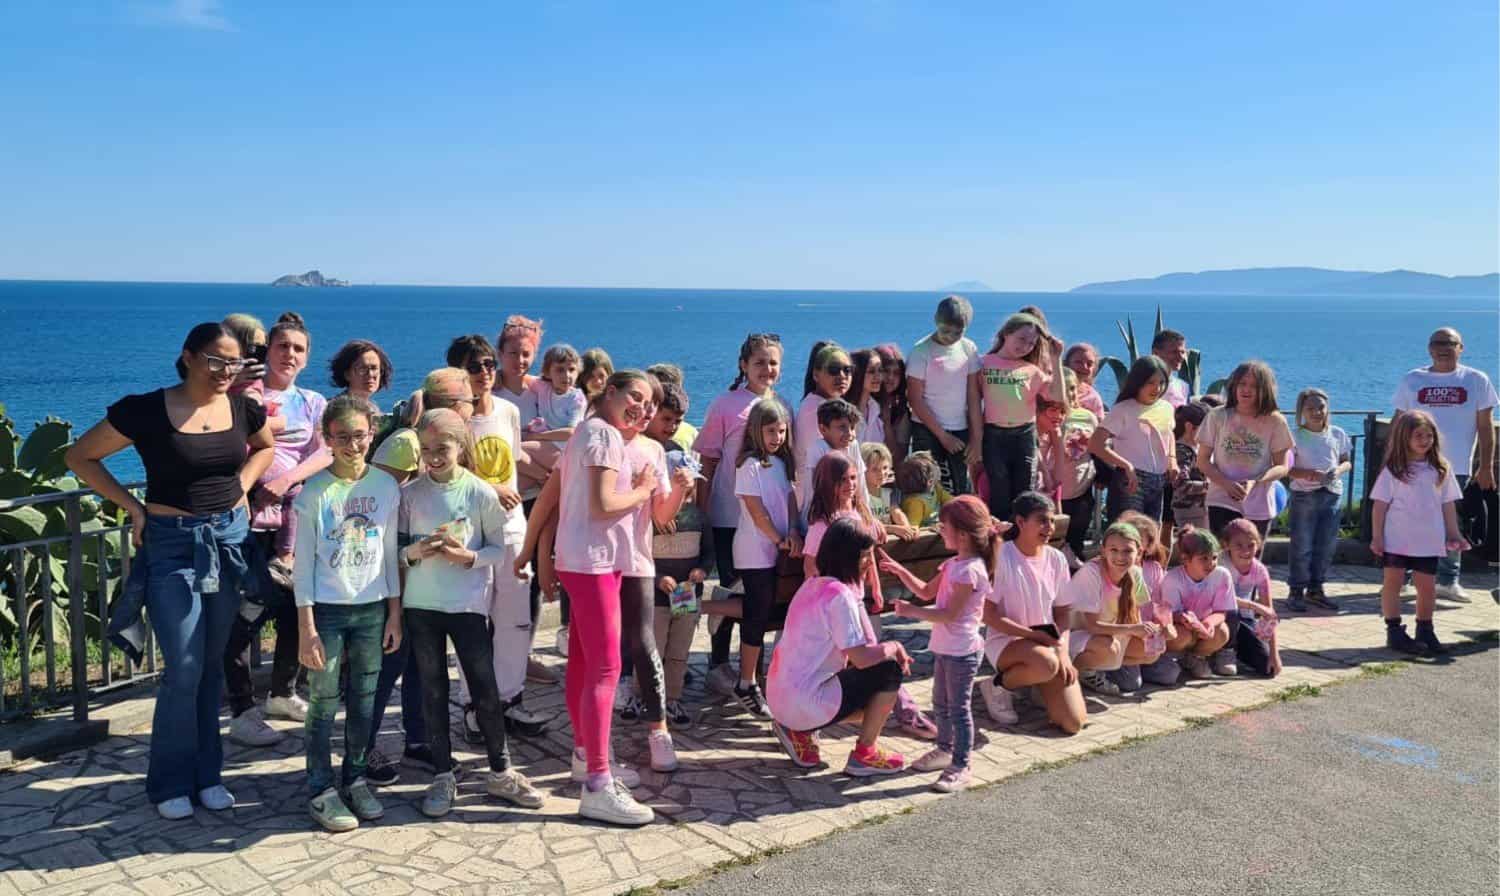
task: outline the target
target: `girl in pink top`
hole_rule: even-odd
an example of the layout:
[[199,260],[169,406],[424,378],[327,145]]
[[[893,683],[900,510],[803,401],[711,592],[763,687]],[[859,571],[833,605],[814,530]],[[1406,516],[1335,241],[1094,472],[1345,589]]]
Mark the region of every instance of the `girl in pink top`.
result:
[[1273,607],[1269,569],[1259,559],[1262,544],[1258,530],[1249,520],[1240,519],[1230,522],[1225,531],[1225,554],[1221,563],[1230,573],[1234,588],[1237,612],[1228,617],[1237,667],[1242,664],[1258,675],[1275,677],[1282,669],[1277,639],[1278,617]]
[[1140,563],[1143,538],[1139,530],[1127,522],[1118,521],[1108,527],[1103,537],[1100,555],[1080,568],[1073,576],[1068,586],[1073,607],[1082,617],[1081,631],[1075,634],[1071,649],[1083,686],[1107,696],[1118,696],[1122,689],[1103,673],[1126,665],[1152,664],[1164,653],[1165,643],[1159,639],[1163,628],[1150,612],[1151,596]]
[[992,515],[1000,519],[1010,519],[1013,496],[1032,488],[1037,462],[1036,401],[1043,395],[1067,408],[1061,357],[1062,342],[1048,332],[1044,323],[1030,314],[1018,313],[1007,319],[998,332],[990,352],[981,358],[981,407],[970,408],[970,432],[983,431],[982,458],[989,490],[988,506]]
[[855,437],[858,442],[884,442],[885,432],[880,395],[884,389],[883,358],[875,349],[860,349],[851,353],[850,358],[854,368],[851,384],[842,397],[860,411],[862,418],[857,427]]
[[1088,343],[1077,343],[1067,348],[1063,356],[1064,366],[1076,374],[1078,386],[1075,407],[1081,407],[1094,413],[1097,419],[1101,419],[1105,416],[1106,410],[1102,397],[1095,387],[1095,377],[1097,373],[1099,356],[1096,348]]
[[[846,517],[854,518],[873,530],[873,519],[858,501],[860,486],[858,469],[842,451],[832,451],[819,460],[813,471],[811,487],[812,491],[807,518],[809,526],[803,545],[802,561],[805,578],[817,576],[816,555],[823,535],[835,520]],[[873,567],[858,586],[861,596],[870,599],[872,612],[879,613],[884,609],[878,575]]]
[[1202,679],[1210,676],[1209,658],[1223,650],[1231,639],[1226,616],[1236,610],[1233,583],[1229,573],[1218,565],[1220,550],[1219,541],[1209,532],[1188,526],[1183,528],[1176,547],[1183,564],[1168,571],[1161,587],[1161,599],[1172,611],[1173,630],[1167,638],[1167,651],[1182,655],[1181,664],[1189,678]]
[[1164,363],[1153,355],[1135,360],[1126,376],[1114,406],[1098,424],[1090,438],[1090,451],[1111,469],[1105,519],[1112,521],[1129,509],[1159,521],[1163,517],[1165,489],[1178,475],[1174,437],[1174,409],[1163,397],[1171,373]]
[[880,551],[880,568],[903,582],[917,598],[934,603],[930,608],[898,599],[895,605],[896,614],[932,623],[929,647],[935,656],[933,676],[933,710],[937,723],[936,746],[913,764],[916,771],[942,771],[933,787],[939,792],[950,793],[965,789],[972,781],[968,758],[973,745],[972,686],[984,651],[980,633],[981,617],[1001,543],[1004,524],[993,521],[982,501],[972,495],[956,497],[939,511],[939,530],[945,546],[956,554],[940,566],[937,578],[925,583]]

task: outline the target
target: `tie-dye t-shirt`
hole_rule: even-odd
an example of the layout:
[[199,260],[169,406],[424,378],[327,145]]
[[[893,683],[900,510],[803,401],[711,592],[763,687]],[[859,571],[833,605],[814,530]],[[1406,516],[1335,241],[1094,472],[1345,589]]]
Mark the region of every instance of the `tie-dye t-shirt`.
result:
[[1168,458],[1174,458],[1174,416],[1172,407],[1164,398],[1145,406],[1132,398],[1118,402],[1106,415],[1099,425],[1111,434],[1113,450],[1127,460],[1138,471],[1161,474],[1169,470]]
[[[1215,408],[1209,413],[1198,433],[1200,456],[1205,456],[1230,480],[1241,482],[1260,477],[1273,466],[1283,461],[1294,444],[1287,421],[1280,413],[1272,413],[1257,417],[1245,417],[1228,408]],[[1250,520],[1269,520],[1274,514],[1274,498],[1271,484],[1262,484],[1254,488],[1242,502],[1235,501],[1220,486],[1210,482],[1206,504],[1240,512]]]

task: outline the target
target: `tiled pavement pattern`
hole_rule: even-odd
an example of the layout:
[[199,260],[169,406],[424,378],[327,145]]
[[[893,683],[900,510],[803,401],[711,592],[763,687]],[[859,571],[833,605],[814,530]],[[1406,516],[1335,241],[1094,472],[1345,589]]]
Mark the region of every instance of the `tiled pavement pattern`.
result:
[[[721,863],[771,848],[793,846],[869,819],[947,799],[926,791],[934,774],[856,781],[839,773],[854,736],[852,729],[838,728],[823,738],[829,769],[800,773],[781,753],[766,726],[711,702],[692,726],[676,734],[683,767],[671,776],[645,771],[637,795],[658,809],[658,822],[633,832],[579,822],[575,817],[577,787],[566,782],[567,730],[560,689],[552,686],[528,701],[533,708],[555,715],[544,739],[515,746],[518,765],[552,797],[543,811],[502,809],[484,795],[478,773],[461,780],[458,808],[442,822],[424,819],[415,808],[429,776],[407,768],[399,785],[381,790],[387,817],[346,835],[315,831],[305,812],[303,744],[297,726],[278,722],[290,735],[278,746],[261,751],[230,746],[225,779],[240,805],[224,815],[200,810],[192,821],[163,822],[144,798],[143,780],[149,731],[122,736],[52,762],[27,764],[0,776],[0,895],[125,894],[353,893],[362,896],[424,892],[451,894],[612,893],[700,874]],[[1360,663],[1393,659],[1383,650],[1376,589],[1378,569],[1339,566],[1329,590],[1344,602],[1343,610],[1287,617],[1282,631],[1285,671],[1278,680],[1212,680],[1110,701],[1106,710],[1092,698],[1090,723],[1077,738],[1054,737],[1034,709],[1014,728],[996,729],[975,700],[980,740],[973,759],[976,779],[994,783],[1040,762],[1076,756],[1129,737],[1173,731],[1194,717],[1213,716],[1263,701],[1273,692],[1297,684],[1318,685],[1355,675]],[[1447,640],[1493,642],[1500,614],[1478,576],[1470,576],[1473,605],[1440,604],[1439,632]],[[641,729],[619,722],[614,739],[621,756],[639,767],[646,761]],[[931,655],[915,652],[921,667],[912,688],[926,706]],[[392,708],[383,744],[399,749],[399,705]],[[914,626],[897,624],[886,629],[921,647],[926,635]],[[704,654],[698,652],[688,697],[700,701]],[[914,759],[925,745],[892,737]],[[479,754],[462,751],[467,769],[480,767]]]

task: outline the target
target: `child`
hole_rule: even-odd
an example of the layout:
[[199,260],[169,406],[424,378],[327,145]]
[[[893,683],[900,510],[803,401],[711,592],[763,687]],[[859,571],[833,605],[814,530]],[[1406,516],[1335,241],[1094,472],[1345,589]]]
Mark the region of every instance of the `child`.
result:
[[586,398],[591,401],[603,394],[609,379],[616,372],[611,357],[601,348],[586,349],[581,355],[581,365],[577,381]]
[[1208,484],[1206,476],[1197,467],[1197,432],[1211,409],[1200,400],[1192,400],[1174,409],[1175,454],[1178,470],[1178,479],[1169,485],[1163,519],[1168,537],[1168,550],[1170,554],[1170,535],[1176,527],[1188,525],[1203,529],[1208,527],[1206,499]]
[[543,359],[542,376],[531,383],[523,394],[518,408],[526,432],[540,440],[565,441],[583,418],[587,401],[583,391],[576,386],[581,366],[580,356],[572,346],[565,343],[557,343],[548,348]]
[[1019,312],[1009,317],[998,331],[990,351],[981,358],[982,408],[971,409],[971,431],[983,426],[982,461],[990,492],[988,504],[994,517],[1007,520],[1011,515],[1010,503],[1014,495],[1032,488],[1036,465],[1036,401],[1039,396],[1067,405],[1061,357],[1062,342],[1048,332],[1044,323],[1035,316]]
[[899,348],[893,343],[884,343],[874,348],[881,358],[884,383],[882,389],[877,397],[880,401],[886,447],[890,450],[892,457],[892,468],[904,458],[910,449],[912,427],[910,406],[907,393],[906,363]]
[[1096,419],[1102,419],[1107,413],[1101,396],[1094,385],[1096,375],[1098,371],[1098,350],[1090,343],[1077,343],[1067,348],[1063,356],[1064,367],[1074,373],[1077,385],[1076,400],[1070,400],[1070,404],[1076,408],[1080,407],[1093,413]]
[[1351,467],[1352,442],[1343,429],[1329,423],[1329,397],[1322,389],[1304,389],[1297,397],[1292,470],[1287,474],[1290,481],[1289,531],[1290,556],[1288,608],[1299,613],[1307,608],[1305,601],[1335,611],[1338,607],[1324,592],[1324,581],[1332,562],[1338,535],[1343,478]]
[[[802,448],[803,467],[799,467],[797,476],[799,504],[804,521],[812,497],[811,482],[813,469],[822,457],[831,451],[842,451],[857,471],[856,493],[855,501],[869,523],[874,519],[868,515],[868,499],[865,493],[865,472],[860,447],[854,436],[862,416],[855,407],[842,399],[836,398],[824,402],[818,407],[816,415],[818,434],[812,444]],[[884,534],[882,527],[876,525],[876,539],[883,542]]]
[[[799,507],[805,511],[808,496],[801,491],[807,484],[807,477],[820,456],[829,449],[823,446],[821,408],[827,402],[838,400],[847,408],[839,414],[849,421],[849,438],[851,442],[861,417],[857,409],[840,399],[853,382],[853,365],[849,354],[834,342],[822,341],[813,344],[804,378],[804,397],[797,410],[791,438],[799,484]],[[846,450],[847,444],[831,445],[834,450]]]
[[493,488],[472,472],[475,446],[462,417],[450,409],[426,410],[416,425],[425,471],[403,489],[398,528],[402,562],[408,568],[403,595],[405,629],[420,673],[423,690],[423,713],[433,755],[434,777],[421,804],[421,811],[433,819],[448,814],[457,791],[449,738],[447,642],[451,640],[471,691],[487,749],[491,772],[486,792],[521,807],[540,808],[545,799],[518,770],[511,767],[501,702],[495,681],[493,649],[487,626],[491,601],[490,580],[497,564],[507,557],[504,513]]
[[[327,831],[340,832],[356,829],[360,821],[381,818],[383,810],[364,777],[372,733],[370,721],[383,652],[395,652],[402,639],[397,534],[400,488],[392,476],[366,464],[365,453],[377,412],[367,400],[342,395],[329,403],[321,422],[322,433],[334,453],[331,467],[311,477],[292,505],[298,520],[297,563],[293,569],[300,660],[309,671],[310,700],[306,724],[309,815]],[[340,698],[340,680],[345,664],[348,672],[343,767],[336,785],[330,755],[330,740]]]
[[1094,492],[1095,466],[1088,445],[1099,421],[1092,411],[1075,403],[1078,378],[1071,369],[1064,369],[1064,375],[1070,406],[1050,435],[1051,449],[1050,479],[1058,489],[1061,511],[1069,516],[1069,526],[1066,535],[1066,551],[1071,569],[1076,570],[1083,563],[1086,537],[1094,518],[1096,503]]
[[[1161,603],[1160,587],[1165,577],[1169,555],[1167,547],[1162,538],[1162,527],[1155,521],[1139,512],[1127,511],[1118,520],[1134,527],[1140,535],[1139,568],[1152,606],[1142,608],[1142,615],[1164,628],[1170,626],[1171,616]],[[1144,681],[1168,685],[1175,684],[1180,670],[1166,654],[1162,653],[1154,663],[1137,665],[1127,663],[1109,675],[1124,694],[1138,690]]]
[[963,296],[949,295],[939,302],[934,315],[934,330],[916,343],[908,358],[906,388],[912,418],[911,451],[928,451],[938,463],[944,488],[954,494],[971,493],[969,465],[979,463],[981,458],[981,431],[971,428],[980,403],[979,354],[975,342],[963,336],[974,315],[970,304]]
[[1209,657],[1214,657],[1215,671],[1227,675],[1233,659],[1225,650],[1230,640],[1226,614],[1235,612],[1237,607],[1232,577],[1217,563],[1221,548],[1211,532],[1185,526],[1178,539],[1178,549],[1182,564],[1168,572],[1161,585],[1161,600],[1172,612],[1174,634],[1168,634],[1167,651],[1181,655],[1181,666],[1190,678],[1203,679],[1210,676]]
[[1281,667],[1277,637],[1277,615],[1273,609],[1269,569],[1258,558],[1261,542],[1258,530],[1247,519],[1230,521],[1226,528],[1225,545],[1227,549],[1222,565],[1229,570],[1234,584],[1237,613],[1229,619],[1232,641],[1237,661],[1261,676],[1274,677],[1279,674]]
[[1211,528],[1219,534],[1231,519],[1242,517],[1252,520],[1264,539],[1274,512],[1273,484],[1289,472],[1288,456],[1294,445],[1288,424],[1278,408],[1275,375],[1265,362],[1253,361],[1238,364],[1228,380],[1226,405],[1210,412],[1198,434],[1199,453],[1196,464],[1210,482],[1207,498]]
[[[823,535],[834,521],[847,517],[859,520],[868,527],[872,521],[859,506],[857,496],[861,489],[859,470],[842,451],[831,451],[819,460],[811,475],[811,496],[807,516],[809,527],[803,543],[803,568],[805,577],[812,578],[818,575],[816,557]],[[870,596],[873,612],[880,613],[884,608],[878,576],[872,566],[871,573],[860,585],[861,594]]]
[[1038,687],[1049,719],[1067,735],[1079,733],[1085,721],[1086,710],[1070,654],[1068,624],[1070,604],[1067,563],[1061,552],[1047,545],[1054,531],[1053,506],[1050,500],[1037,492],[1023,492],[1012,501],[1014,523],[996,561],[992,590],[986,597],[982,617],[988,631],[984,652],[998,674],[981,680],[981,690],[990,718],[999,725],[1014,725],[1019,719],[1013,708],[1013,691],[1032,686]]
[[1089,444],[1091,452],[1112,468],[1106,504],[1106,520],[1113,521],[1126,510],[1136,510],[1158,521],[1162,519],[1164,492],[1167,482],[1177,476],[1177,462],[1172,443],[1173,409],[1162,397],[1170,376],[1166,364],[1152,354],[1138,359],[1131,366],[1114,405],[1094,431]]
[[980,635],[981,613],[992,588],[991,580],[1001,542],[1000,532],[982,501],[973,496],[960,496],[940,510],[940,532],[945,546],[956,555],[942,563],[935,579],[925,583],[881,552],[880,569],[897,577],[917,597],[935,604],[929,608],[901,600],[895,603],[896,614],[932,623],[929,648],[934,653],[933,708],[938,731],[936,746],[912,765],[917,771],[942,771],[932,789],[946,794],[963,790],[973,781],[968,758],[973,745],[972,688],[983,654],[984,641]]
[[1150,605],[1150,589],[1139,566],[1143,537],[1134,525],[1119,520],[1108,527],[1103,536],[1100,555],[1080,568],[1068,584],[1069,602],[1084,621],[1081,629],[1071,638],[1070,649],[1082,685],[1094,692],[1110,696],[1119,696],[1123,689],[1105,673],[1125,665],[1138,666],[1156,662],[1165,650],[1161,627],[1153,617],[1143,615],[1142,608]]
[[1036,401],[1037,461],[1031,488],[1045,494],[1057,504],[1060,500],[1060,482],[1054,469],[1060,450],[1060,432],[1066,409],[1064,405],[1050,400],[1044,396],[1039,396]]
[[887,534],[902,540],[912,540],[918,533],[899,506],[895,490],[890,486],[893,479],[892,455],[886,444],[867,442],[861,443],[860,450],[865,469],[864,479],[871,512],[875,519],[883,525]]
[[783,550],[795,558],[801,555],[802,540],[795,527],[798,514],[791,481],[795,475],[788,435],[790,422],[780,402],[770,398],[757,401],[750,411],[743,446],[737,459],[735,493],[741,501],[741,512],[733,542],[733,563],[744,581],[742,615],[740,680],[734,687],[734,697],[744,709],[760,719],[771,717],[756,679],[763,643],[775,600],[778,557]]
[[[686,388],[684,374],[680,366],[669,362],[659,362],[649,366],[646,370],[647,374],[654,377],[664,386],[674,384],[682,389],[685,396]],[[680,420],[675,433],[671,440],[680,451],[691,451],[698,434],[697,428],[691,424]]]
[[881,356],[873,349],[861,349],[853,352],[850,357],[854,368],[851,384],[842,397],[860,411],[862,417],[854,436],[860,443],[873,442],[884,443],[885,435],[880,396],[884,388],[883,363]]
[[[1383,574],[1381,604],[1387,630],[1387,647],[1406,654],[1441,653],[1447,649],[1437,638],[1433,625],[1437,563],[1449,551],[1469,549],[1467,541],[1460,535],[1456,505],[1462,496],[1449,463],[1442,456],[1438,429],[1430,415],[1422,411],[1402,411],[1390,426],[1382,467],[1370,496],[1373,502],[1371,552],[1382,558]],[[1406,572],[1410,571],[1417,593],[1416,638],[1409,637],[1402,622],[1400,592]]]
[[918,527],[937,526],[939,509],[954,498],[942,487],[940,467],[930,451],[913,451],[896,470],[896,484],[901,493],[901,510],[911,525]]

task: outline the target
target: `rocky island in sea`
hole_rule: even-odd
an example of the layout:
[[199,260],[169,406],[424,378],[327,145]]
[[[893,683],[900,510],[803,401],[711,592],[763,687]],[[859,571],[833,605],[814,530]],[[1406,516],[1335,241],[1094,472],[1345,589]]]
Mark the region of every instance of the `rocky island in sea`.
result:
[[315,269],[300,275],[286,275],[278,278],[270,284],[274,287],[350,287],[349,281],[326,277],[319,271]]

